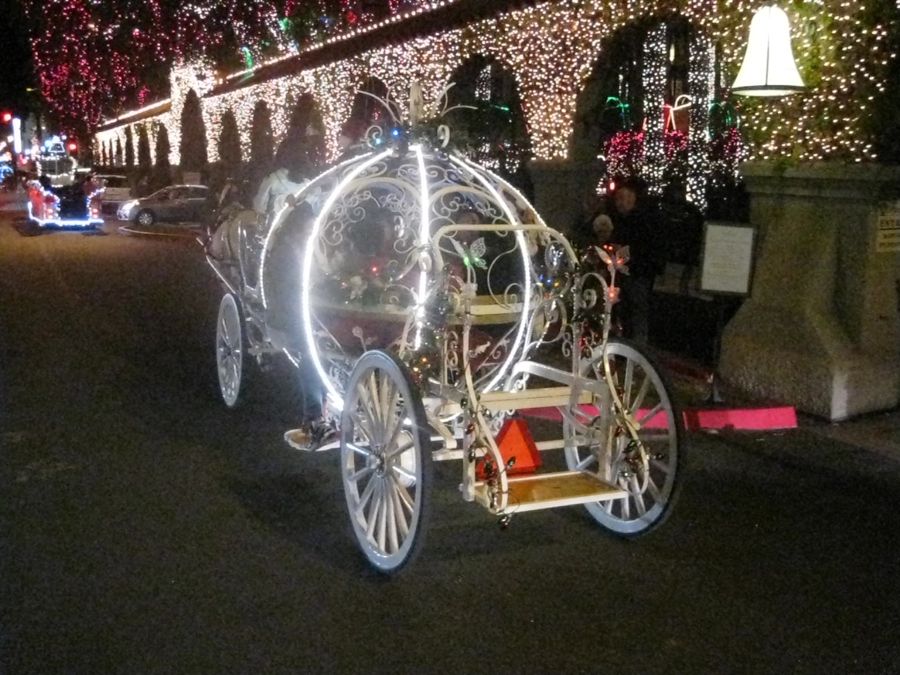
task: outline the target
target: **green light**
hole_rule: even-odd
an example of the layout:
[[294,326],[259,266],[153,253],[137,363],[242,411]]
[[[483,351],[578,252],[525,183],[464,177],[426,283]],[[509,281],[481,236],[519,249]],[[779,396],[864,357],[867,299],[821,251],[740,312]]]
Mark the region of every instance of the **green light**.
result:
[[241,51],[243,55],[245,63],[245,67],[248,69],[252,69],[254,66],[254,59],[252,54],[248,47],[242,45]]

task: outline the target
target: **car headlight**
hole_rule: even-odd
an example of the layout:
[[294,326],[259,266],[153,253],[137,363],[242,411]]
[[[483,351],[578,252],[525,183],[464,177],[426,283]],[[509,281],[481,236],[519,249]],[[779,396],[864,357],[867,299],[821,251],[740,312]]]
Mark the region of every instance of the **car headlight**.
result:
[[128,218],[133,210],[138,206],[138,200],[132,200],[123,203],[118,210],[119,217]]

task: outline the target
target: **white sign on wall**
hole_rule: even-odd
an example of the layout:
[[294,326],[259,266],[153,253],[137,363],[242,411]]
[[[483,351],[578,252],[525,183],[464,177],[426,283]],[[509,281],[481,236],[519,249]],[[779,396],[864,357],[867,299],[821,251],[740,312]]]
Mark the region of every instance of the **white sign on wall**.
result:
[[876,253],[895,252],[900,252],[900,201],[890,206],[881,210],[878,217],[876,229]]
[[705,228],[701,274],[701,289],[706,292],[743,295],[749,295],[754,253],[755,230],[751,225],[739,223],[707,222]]

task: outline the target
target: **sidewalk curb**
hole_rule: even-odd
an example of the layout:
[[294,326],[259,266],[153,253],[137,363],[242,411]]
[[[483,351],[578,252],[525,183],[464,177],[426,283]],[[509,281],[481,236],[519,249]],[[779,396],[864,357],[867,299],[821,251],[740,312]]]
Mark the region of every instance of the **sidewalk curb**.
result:
[[196,239],[197,235],[202,233],[202,229],[198,227],[180,227],[176,226],[164,227],[157,227],[152,229],[142,228],[136,225],[123,225],[116,228],[119,232],[126,235],[130,235],[154,237],[165,237],[183,239]]

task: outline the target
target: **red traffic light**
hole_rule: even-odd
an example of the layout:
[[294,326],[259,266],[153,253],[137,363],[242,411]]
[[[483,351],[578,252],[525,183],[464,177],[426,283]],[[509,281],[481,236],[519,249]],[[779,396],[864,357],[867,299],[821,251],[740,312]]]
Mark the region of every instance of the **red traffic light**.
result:
[[77,145],[74,141],[70,141],[67,145],[67,148],[69,152],[75,152],[77,149]]
[[11,112],[5,110],[2,114],[2,119],[3,123],[7,123],[11,122],[13,116]]

